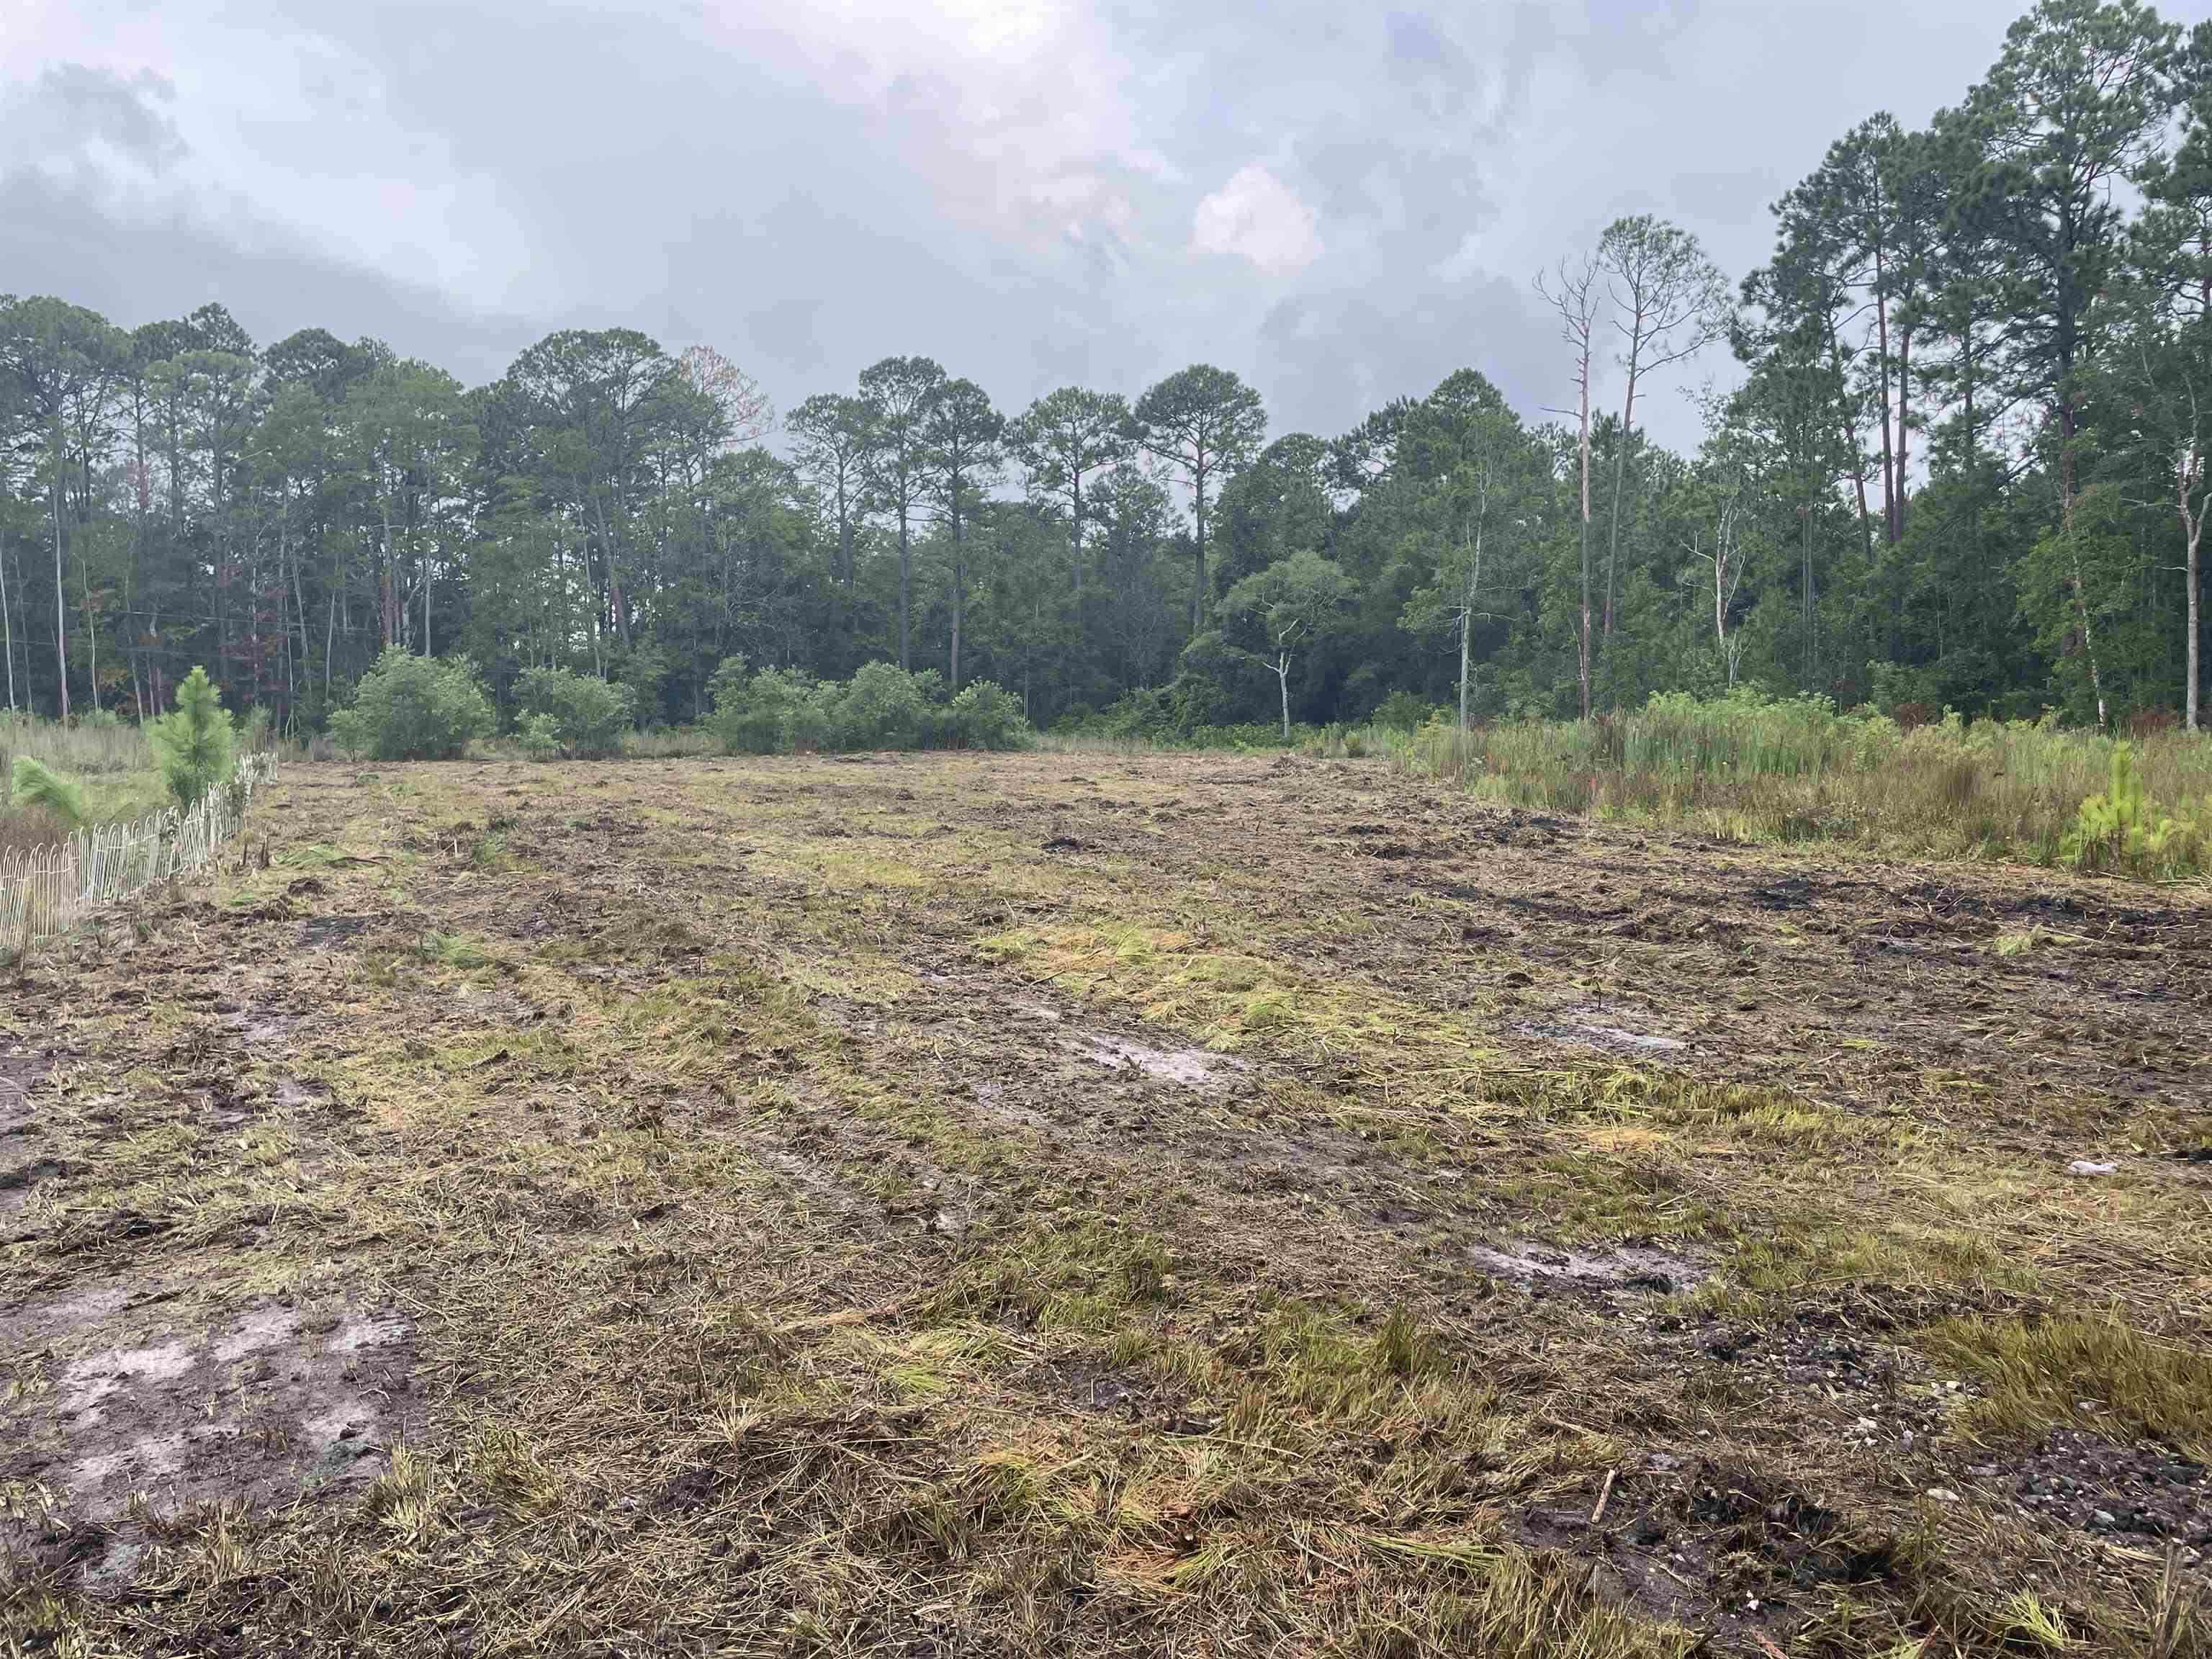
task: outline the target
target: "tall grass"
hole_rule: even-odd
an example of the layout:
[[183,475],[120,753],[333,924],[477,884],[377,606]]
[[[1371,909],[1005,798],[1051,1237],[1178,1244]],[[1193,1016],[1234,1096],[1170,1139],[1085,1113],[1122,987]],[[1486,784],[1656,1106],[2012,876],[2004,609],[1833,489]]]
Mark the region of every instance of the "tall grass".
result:
[[27,759],[56,775],[76,799],[76,809],[85,823],[104,823],[157,811],[167,793],[149,744],[138,726],[106,720],[70,725],[0,712],[0,848],[19,853],[58,843],[73,827],[67,814],[52,810],[54,803],[31,799],[14,786],[16,760]]
[[[1458,780],[1477,795],[1522,807],[1675,825],[1720,839],[1747,842],[1837,840],[1929,856],[2014,860],[2050,866],[2069,861],[2067,842],[2088,799],[2107,791],[2118,743],[2101,735],[2027,722],[1963,722],[1955,715],[1909,731],[1881,714],[1840,713],[1823,698],[1771,700],[1743,696],[1704,702],[1679,694],[1656,696],[1644,709],[1587,722],[1521,722],[1462,733],[1438,723],[1400,740],[1378,729],[1368,739],[1418,772]],[[2167,873],[2203,875],[2212,830],[2212,737],[2164,731],[2132,743],[2133,774],[2144,798],[2190,830]]]
[[0,712],[0,775],[11,772],[15,757],[26,755],[57,772],[80,775],[120,773],[150,769],[154,763],[150,746],[138,726],[118,721],[82,722],[72,725]]

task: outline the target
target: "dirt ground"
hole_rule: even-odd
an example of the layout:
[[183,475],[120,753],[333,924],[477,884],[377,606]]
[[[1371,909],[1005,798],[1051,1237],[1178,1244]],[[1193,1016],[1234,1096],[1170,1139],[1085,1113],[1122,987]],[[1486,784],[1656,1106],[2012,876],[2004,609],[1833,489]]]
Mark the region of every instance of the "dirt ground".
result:
[[0,1000],[0,1643],[68,1654],[1869,1654],[2212,1653],[2212,896],[2002,867],[1856,863],[1504,811],[1362,761],[1037,755],[292,769],[261,799],[235,866],[30,962]]

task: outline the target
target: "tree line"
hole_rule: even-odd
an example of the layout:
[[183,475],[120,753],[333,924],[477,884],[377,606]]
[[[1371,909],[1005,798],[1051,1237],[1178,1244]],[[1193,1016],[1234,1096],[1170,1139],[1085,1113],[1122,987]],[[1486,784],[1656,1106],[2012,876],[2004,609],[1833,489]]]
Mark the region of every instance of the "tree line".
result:
[[[1654,216],[1624,218],[1536,281],[1559,335],[1559,413],[1529,423],[1478,370],[1461,369],[1336,435],[1270,434],[1261,396],[1231,372],[1196,364],[1136,394],[1066,386],[1014,412],[927,356],[892,356],[776,417],[753,380],[710,346],[674,352],[629,329],[556,331],[477,388],[382,344],[310,329],[259,347],[219,304],[128,331],[58,298],[0,298],[0,650],[9,708],[76,717],[157,711],[203,663],[232,708],[258,707],[289,730],[323,726],[382,652],[471,658],[506,711],[528,670],[574,669],[627,686],[648,719],[700,719],[725,662],[839,679],[871,660],[1006,687],[1039,724],[1098,714],[1151,726],[1347,718],[1448,705],[1464,720],[1593,714],[1674,689],[1714,694],[1739,685],[1967,714],[2199,720],[2205,449],[2212,433],[2212,25],[2185,37],[2137,0],[2045,0],[2012,27],[1987,76],[1919,131],[1874,114],[1777,204],[1771,258],[1733,284],[1685,230]],[[1692,453],[1656,445],[1640,422],[1658,398],[1695,398],[1704,438]],[[1724,348],[1741,366],[1725,393],[1680,384]]]

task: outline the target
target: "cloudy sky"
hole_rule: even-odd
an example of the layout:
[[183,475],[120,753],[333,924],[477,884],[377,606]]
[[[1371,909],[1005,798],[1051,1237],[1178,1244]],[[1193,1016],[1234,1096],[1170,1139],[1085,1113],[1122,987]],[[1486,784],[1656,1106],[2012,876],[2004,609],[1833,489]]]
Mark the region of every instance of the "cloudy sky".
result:
[[[1396,9],[1308,0],[1139,5],[1126,0],[0,0],[0,291],[58,293],[131,325],[219,298],[264,343],[306,325],[371,335],[479,381],[550,327],[632,325],[674,349],[703,340],[750,367],[783,408],[890,353],[923,352],[981,381],[1006,409],[1071,380],[1133,392],[1191,360],[1245,374],[1267,397],[1275,430],[1340,431],[1389,396],[1424,392],[1459,365],[1482,368],[1528,414],[1565,400],[1565,360],[1529,277],[1624,212],[1656,211],[1688,226],[1735,276],[1766,251],[1769,204],[1849,125],[1880,106],[1918,123],[1980,76],[2025,0],[1477,0]],[[1663,436],[1694,435],[1676,383],[1652,413]],[[2185,0],[2167,14],[2193,22],[2212,0]]]

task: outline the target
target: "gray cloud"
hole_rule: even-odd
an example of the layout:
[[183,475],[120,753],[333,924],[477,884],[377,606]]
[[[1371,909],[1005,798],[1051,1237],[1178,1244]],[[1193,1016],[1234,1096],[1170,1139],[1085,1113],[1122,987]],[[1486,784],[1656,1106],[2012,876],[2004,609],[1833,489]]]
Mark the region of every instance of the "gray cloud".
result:
[[[1012,407],[1069,380],[1135,391],[1187,361],[1213,361],[1249,374],[1268,398],[1275,430],[1341,431],[1387,397],[1425,391],[1459,366],[1482,368],[1532,417],[1564,398],[1565,362],[1528,277],[1627,210],[1675,216],[1738,276],[1768,249],[1767,205],[1846,127],[1885,102],[1910,122],[1957,98],[1993,58],[2021,0],[1464,0],[1367,12],[1322,0],[1240,0],[1174,9],[1135,0],[695,0],[550,8],[515,0],[23,0],[26,48],[0,68],[0,289],[59,291],[134,323],[221,297],[264,340],[307,325],[378,336],[477,380],[550,327],[623,324],[742,356],[784,407],[891,352],[929,353]],[[1662,437],[1693,441],[1688,400],[1662,386],[1649,408]],[[2189,21],[2212,0],[2167,8]]]
[[298,246],[249,246],[185,217],[110,212],[40,174],[20,172],[0,178],[0,223],[9,227],[9,251],[0,271],[0,291],[60,294],[127,327],[218,301],[264,346],[301,328],[320,325],[349,338],[371,335],[473,381],[495,378],[541,331],[537,320],[463,310],[434,290],[407,287],[362,267],[333,261]]
[[167,106],[176,96],[173,86],[164,76],[148,69],[129,77],[106,69],[69,61],[46,66],[31,80],[10,88],[0,83],[0,153],[17,157],[17,168],[38,167],[52,173],[66,173],[81,182],[99,179],[102,162],[158,175],[185,154],[186,148]]

